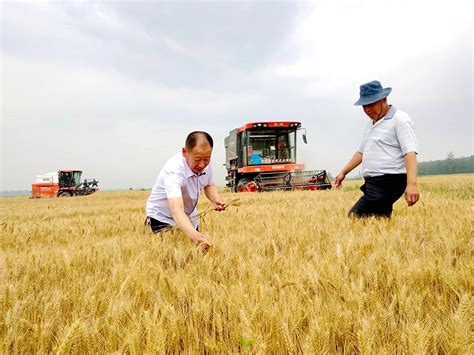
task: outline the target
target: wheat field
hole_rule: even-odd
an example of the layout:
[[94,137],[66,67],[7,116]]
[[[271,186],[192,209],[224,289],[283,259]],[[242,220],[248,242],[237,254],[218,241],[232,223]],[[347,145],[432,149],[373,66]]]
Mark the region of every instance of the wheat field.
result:
[[32,200],[27,197],[1,198],[0,353],[256,353],[439,353],[462,354],[474,353],[474,270],[472,220],[473,175],[420,177],[421,201],[409,209],[403,200],[396,202],[392,220],[350,220],[346,213],[360,195],[360,181],[347,181],[342,190],[223,194],[226,200],[240,199],[224,212],[210,212],[207,200],[200,201],[200,211],[209,211],[202,217],[200,229],[209,235],[215,245],[205,254],[177,230],[154,236],[143,224],[147,191],[102,192],[84,197]]

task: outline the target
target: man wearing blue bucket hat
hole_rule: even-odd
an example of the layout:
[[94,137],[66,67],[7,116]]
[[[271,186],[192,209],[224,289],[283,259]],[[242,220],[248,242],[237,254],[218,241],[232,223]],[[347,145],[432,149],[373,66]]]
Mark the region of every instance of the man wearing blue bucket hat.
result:
[[404,112],[387,103],[387,96],[393,91],[389,87],[383,88],[380,82],[375,80],[360,86],[360,99],[353,105],[361,105],[365,113],[370,119],[366,127],[360,147],[351,159],[336,177],[334,182],[336,187],[341,187],[344,179],[347,174],[362,163],[362,174],[365,181],[360,190],[365,193],[350,210],[349,215],[356,217],[391,217],[393,205],[404,193],[408,206],[414,205],[419,199],[419,192],[417,186],[417,142],[411,118]]

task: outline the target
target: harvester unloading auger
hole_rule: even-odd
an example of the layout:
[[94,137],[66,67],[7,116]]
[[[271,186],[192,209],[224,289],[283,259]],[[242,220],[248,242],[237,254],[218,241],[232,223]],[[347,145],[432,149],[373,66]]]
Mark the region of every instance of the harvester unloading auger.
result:
[[[326,170],[318,170],[304,171],[304,164],[297,163],[296,156],[297,141],[296,136],[297,131],[303,129],[300,122],[253,122],[231,131],[225,139],[226,155],[226,167],[227,171],[226,184],[233,192],[245,192],[302,189],[310,190],[331,189],[331,184]],[[306,144],[306,135],[302,134],[303,140]]]

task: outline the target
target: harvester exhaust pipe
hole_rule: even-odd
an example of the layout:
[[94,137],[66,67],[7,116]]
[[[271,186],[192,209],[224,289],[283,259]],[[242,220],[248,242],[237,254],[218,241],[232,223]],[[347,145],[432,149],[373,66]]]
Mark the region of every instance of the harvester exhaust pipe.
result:
[[304,131],[302,135],[302,138],[304,143],[307,144],[306,129],[307,128],[302,128],[303,132]]

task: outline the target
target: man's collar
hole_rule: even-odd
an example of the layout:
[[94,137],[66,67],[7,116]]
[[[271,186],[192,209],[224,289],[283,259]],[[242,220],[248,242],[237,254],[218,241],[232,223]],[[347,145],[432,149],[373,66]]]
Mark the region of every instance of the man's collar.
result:
[[390,108],[386,115],[384,117],[385,120],[392,119],[396,111],[397,110],[395,106],[391,105],[390,104]]
[[196,175],[191,169],[188,164],[185,157],[183,156],[182,156],[184,168],[185,170],[185,174],[186,178],[188,178],[194,175]]
[[202,175],[206,175],[206,172],[204,171],[199,174],[194,173],[190,167],[189,166],[184,156],[182,156],[184,168],[185,170],[185,174],[186,178],[189,178],[193,176],[198,176],[198,177]]

